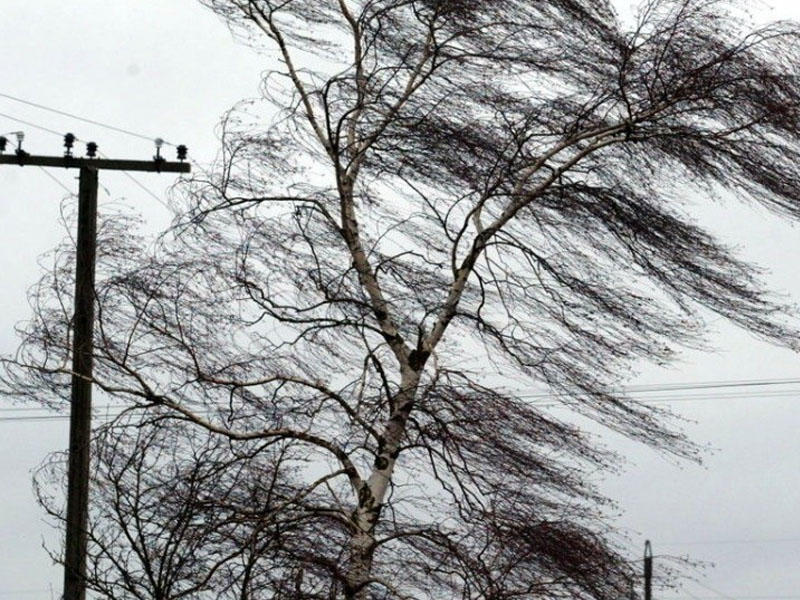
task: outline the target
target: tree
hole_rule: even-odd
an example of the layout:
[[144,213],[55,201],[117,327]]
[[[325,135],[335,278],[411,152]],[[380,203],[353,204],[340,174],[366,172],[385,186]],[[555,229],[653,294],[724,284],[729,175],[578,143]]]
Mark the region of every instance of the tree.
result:
[[[607,0],[204,0],[237,34],[278,59],[263,83],[264,102],[242,103],[224,119],[219,163],[181,188],[182,218],[156,251],[143,258],[123,225],[107,236],[97,291],[98,324],[95,385],[117,399],[169,414],[237,444],[262,443],[286,448],[281,460],[299,471],[286,485],[315,498],[303,511],[307,543],[261,570],[283,584],[259,590],[262,598],[453,598],[493,600],[542,597],[619,598],[634,576],[586,473],[610,466],[615,457],[595,445],[574,423],[556,420],[529,392],[546,388],[561,405],[660,450],[693,459],[698,453],[665,412],[624,397],[618,386],[640,361],[668,362],[679,348],[702,343],[705,314],[718,314],[766,339],[800,350],[793,312],[766,293],[756,270],[692,220],[692,210],[712,198],[749,200],[790,219],[800,218],[798,31],[790,22],[752,30],[733,3],[719,0],[649,0],[640,7],[634,25],[625,28]],[[36,310],[18,357],[6,364],[6,382],[19,394],[41,399],[54,392],[66,396],[68,337],[69,275],[59,266],[34,297]]]
[[[291,539],[302,526],[293,507],[305,499],[278,479],[287,479],[278,452],[242,448],[232,449],[222,438],[205,436],[202,431],[150,416],[147,421],[125,414],[98,428],[93,445],[94,484],[90,520],[87,586],[107,599],[175,600],[213,591],[215,597],[245,600],[253,597],[253,588],[268,589],[270,582],[257,578],[265,570],[256,568],[262,560],[275,566],[291,547]],[[59,501],[66,471],[66,457],[61,452],[50,457],[35,474],[36,498],[57,524],[65,524],[65,506]],[[51,552],[52,559],[61,561],[61,551]],[[294,527],[287,527],[294,516]]]

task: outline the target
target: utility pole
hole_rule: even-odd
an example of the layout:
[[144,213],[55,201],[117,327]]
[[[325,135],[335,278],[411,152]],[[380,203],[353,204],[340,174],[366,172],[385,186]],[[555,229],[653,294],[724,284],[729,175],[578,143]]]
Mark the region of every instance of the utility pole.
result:
[[653,560],[651,544],[649,540],[646,540],[645,544],[644,559],[644,600],[651,600],[652,594],[652,574]]
[[163,141],[156,138],[156,154],[151,161],[96,159],[98,146],[93,142],[87,143],[87,158],[72,157],[72,147],[77,138],[67,133],[64,139],[65,156],[33,156],[22,150],[23,132],[17,134],[18,146],[13,155],[3,155],[8,139],[0,135],[0,165],[7,165],[71,168],[79,168],[79,197],[73,329],[71,394],[66,531],[64,566],[64,587],[63,600],[85,600],[88,505],[90,466],[91,406],[93,361],[94,297],[98,182],[99,170],[109,170],[190,173],[190,165],[184,162],[187,150],[185,146],[177,146],[179,162],[169,162],[162,158],[160,152]]

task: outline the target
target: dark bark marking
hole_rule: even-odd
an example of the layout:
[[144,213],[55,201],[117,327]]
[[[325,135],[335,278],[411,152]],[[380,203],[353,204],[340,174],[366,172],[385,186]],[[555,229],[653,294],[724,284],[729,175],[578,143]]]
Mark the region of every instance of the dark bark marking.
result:
[[430,352],[425,350],[415,349],[410,354],[408,359],[410,368],[415,371],[420,371],[424,367],[425,363],[430,355]]

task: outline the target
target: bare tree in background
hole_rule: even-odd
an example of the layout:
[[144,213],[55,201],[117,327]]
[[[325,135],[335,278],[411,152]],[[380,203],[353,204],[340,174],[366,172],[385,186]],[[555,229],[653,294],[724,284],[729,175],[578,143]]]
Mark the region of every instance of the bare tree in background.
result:
[[[294,550],[258,564],[259,598],[433,599],[616,598],[627,595],[634,572],[604,517],[604,502],[586,477],[614,461],[574,425],[554,418],[530,393],[547,389],[555,402],[657,449],[691,459],[697,452],[662,411],[619,394],[619,385],[640,361],[669,362],[677,348],[702,344],[705,314],[717,314],[764,338],[799,349],[792,309],[777,304],[764,292],[756,271],[694,221],[691,212],[712,199],[751,201],[791,220],[800,217],[798,26],[785,22],[752,31],[734,3],[715,0],[652,0],[642,5],[632,26],[623,26],[607,0],[203,0],[240,36],[248,40],[276,65],[263,82],[263,100],[241,103],[224,122],[219,164],[184,187],[182,222],[156,252],[143,259],[123,226],[108,234],[97,292],[96,386],[116,398],[165,412],[240,446],[279,445],[295,474],[285,485],[314,499],[299,507],[305,538]],[[6,366],[6,380],[16,393],[42,400],[54,393],[67,398],[70,292],[68,262],[57,258],[54,272],[34,294],[36,312],[18,356]],[[295,517],[289,511],[274,518],[288,525]]]
[[[273,583],[263,577],[274,565],[284,563],[295,551],[296,539],[306,540],[302,506],[310,500],[313,487],[289,485],[293,475],[281,461],[282,448],[268,443],[234,448],[223,438],[207,435],[204,431],[151,416],[144,420],[126,414],[98,428],[93,445],[94,484],[90,520],[87,586],[106,599],[175,600],[211,594],[214,598],[245,599],[262,597]],[[35,474],[36,497],[56,523],[63,526],[66,514],[60,494],[66,472],[66,457],[61,453],[52,455]],[[50,552],[55,561],[61,561],[60,551]]]

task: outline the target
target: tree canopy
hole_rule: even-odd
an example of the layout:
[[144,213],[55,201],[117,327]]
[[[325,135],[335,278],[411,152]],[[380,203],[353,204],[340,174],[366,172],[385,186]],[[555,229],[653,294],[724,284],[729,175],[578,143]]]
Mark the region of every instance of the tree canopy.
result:
[[[800,218],[799,27],[789,22],[753,29],[735,3],[718,0],[649,0],[640,6],[632,25],[625,25],[607,0],[202,0],[238,35],[263,53],[269,66],[260,98],[237,105],[222,122],[219,161],[177,189],[178,221],[154,252],[145,253],[124,215],[106,219],[99,247],[95,385],[141,415],[134,425],[185,442],[187,429],[162,425],[178,419],[206,433],[215,465],[237,465],[242,452],[256,462],[219,479],[224,489],[265,489],[245,482],[248,476],[274,482],[284,501],[270,506],[267,540],[291,530],[290,543],[265,546],[249,563],[220,570],[240,598],[440,599],[617,598],[628,593],[635,574],[588,475],[616,460],[570,420],[559,420],[530,394],[548,389],[553,401],[659,450],[694,459],[698,452],[666,412],[622,395],[619,385],[641,361],[669,362],[679,348],[703,343],[705,315],[717,314],[766,339],[800,350],[793,308],[774,301],[758,278],[758,271],[697,223],[692,213],[705,202],[743,200],[790,219]],[[4,363],[7,388],[40,401],[68,397],[71,251],[67,243],[32,296],[35,310],[18,355]],[[97,460],[136,448],[98,437]],[[157,485],[177,485],[194,470],[173,468]],[[216,575],[192,590],[214,596],[224,588]],[[95,526],[119,523],[97,508]],[[168,525],[174,513],[166,505],[160,517]],[[110,476],[100,468],[97,486]]]

